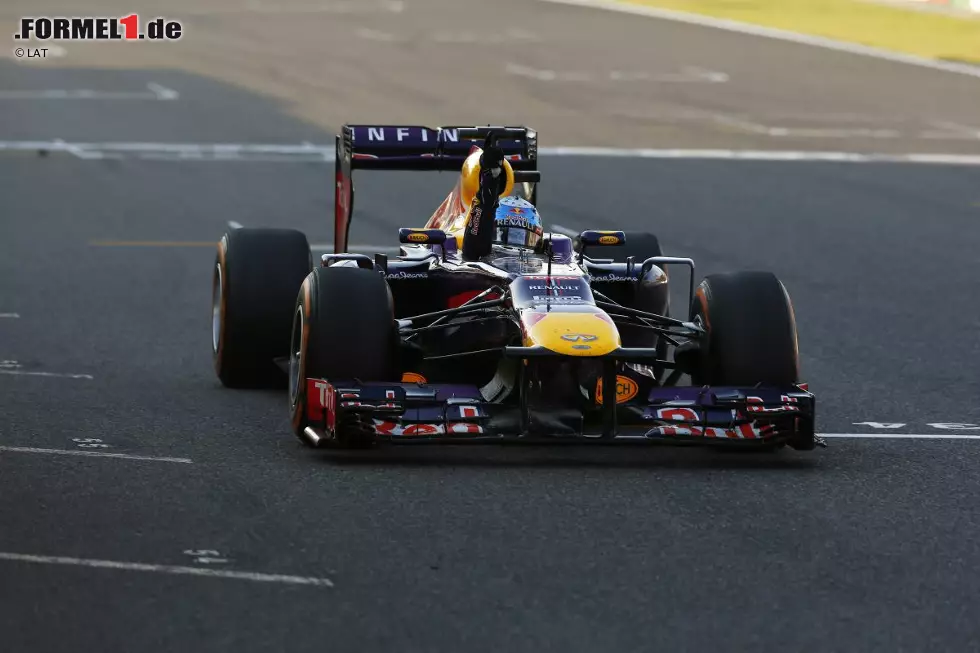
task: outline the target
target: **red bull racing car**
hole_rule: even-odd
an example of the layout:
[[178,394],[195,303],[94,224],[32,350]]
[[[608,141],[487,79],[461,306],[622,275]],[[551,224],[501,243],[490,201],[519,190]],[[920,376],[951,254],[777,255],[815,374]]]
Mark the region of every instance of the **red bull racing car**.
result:
[[[334,251],[315,261],[304,233],[286,229],[233,229],[219,243],[213,274],[213,356],[215,373],[226,387],[246,387],[288,381],[291,430],[311,446],[360,447],[384,443],[668,443],[809,450],[822,443],[815,433],[815,399],[800,379],[796,324],[791,301],[783,284],[771,273],[754,271],[709,275],[696,286],[693,260],[664,256],[654,234],[590,229],[572,237],[547,231],[538,208],[537,133],[526,127],[439,127],[345,125],[336,140]],[[355,170],[457,171],[456,184],[423,226],[399,229],[400,256],[349,254],[347,247],[353,206]],[[690,269],[685,319],[670,316],[669,269]]]

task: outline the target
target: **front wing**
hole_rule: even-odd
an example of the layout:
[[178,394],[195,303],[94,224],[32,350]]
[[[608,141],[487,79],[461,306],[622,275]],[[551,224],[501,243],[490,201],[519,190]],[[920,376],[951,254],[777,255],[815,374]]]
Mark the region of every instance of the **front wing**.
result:
[[651,389],[647,396],[617,406],[614,430],[603,424],[590,424],[582,411],[485,403],[477,387],[451,384],[381,383],[338,382],[311,378],[307,380],[307,437],[314,443],[342,439],[346,431],[355,430],[381,441],[400,444],[421,443],[637,443],[662,442],[677,444],[760,446],[784,443],[798,449],[813,449],[815,441],[814,426],[815,397],[804,385],[777,388],[692,387],[659,387]]

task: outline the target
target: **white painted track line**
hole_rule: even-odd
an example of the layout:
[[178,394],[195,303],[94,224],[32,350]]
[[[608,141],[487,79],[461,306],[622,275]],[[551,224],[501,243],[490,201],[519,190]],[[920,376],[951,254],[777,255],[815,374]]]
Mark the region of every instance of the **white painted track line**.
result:
[[[310,144],[174,143],[133,142],[75,142],[53,141],[0,141],[0,151],[33,152],[66,152],[82,159],[116,158],[126,154],[163,161],[227,162],[234,161],[273,162],[281,163],[322,161],[333,164],[335,150],[334,146]],[[980,166],[980,154],[920,153],[887,154],[838,151],[626,148],[611,147],[558,146],[538,148],[541,157],[597,157],[782,162],[892,163]]]
[[233,221],[228,221],[227,224],[231,229],[235,230],[243,228],[243,225],[236,221],[231,220]]
[[706,15],[625,3],[612,0],[537,0],[549,3],[593,8],[689,24],[816,47],[883,60],[980,78],[980,66],[948,62],[841,41],[727,19],[714,18]]
[[925,434],[895,433],[884,432],[880,433],[821,433],[817,436],[827,438],[850,439],[914,439],[937,440],[980,440],[980,434]]
[[396,35],[389,32],[367,28],[358,28],[354,33],[360,38],[366,40],[391,43],[398,40]]
[[93,376],[86,374],[57,373],[51,372],[27,371],[11,369],[0,369],[0,374],[18,376],[30,376],[45,377],[60,378],[81,379],[94,380]]
[[0,560],[28,563],[66,565],[95,568],[162,573],[176,575],[191,575],[215,578],[232,579],[260,582],[333,587],[333,582],[326,578],[310,577],[224,570],[183,566],[164,565],[56,556],[49,556],[4,552],[0,552]]
[[67,101],[84,100],[154,100],[172,101],[179,98],[178,92],[153,82],[146,85],[146,91],[100,91],[89,89],[68,89],[24,90],[0,89],[0,100],[63,100]]
[[165,87],[155,82],[147,83],[147,89],[154,93],[159,100],[175,100],[179,98],[179,94],[176,90]]
[[916,153],[896,154],[843,152],[837,151],[745,150],[712,149],[708,150],[590,147],[564,147],[540,148],[538,153],[544,156],[567,157],[605,157],[663,159],[691,159],[790,162],[884,163],[908,163],[980,166],[980,155]]
[[0,319],[6,318],[13,319],[17,319],[21,316],[17,313],[0,313]]
[[140,455],[91,451],[38,448],[32,447],[0,446],[0,452],[36,454],[59,455],[88,457],[111,458],[136,461],[159,462],[186,464],[192,464],[193,460],[186,458],[146,456]]
[[726,73],[694,67],[686,67],[678,72],[656,74],[643,71],[633,71],[611,70],[604,74],[597,74],[580,71],[560,71],[548,69],[540,69],[525,65],[511,62],[505,66],[505,71],[511,75],[528,78],[543,82],[574,83],[594,83],[601,80],[607,80],[615,82],[640,83],[693,83],[697,84],[712,83],[724,83],[730,80]]

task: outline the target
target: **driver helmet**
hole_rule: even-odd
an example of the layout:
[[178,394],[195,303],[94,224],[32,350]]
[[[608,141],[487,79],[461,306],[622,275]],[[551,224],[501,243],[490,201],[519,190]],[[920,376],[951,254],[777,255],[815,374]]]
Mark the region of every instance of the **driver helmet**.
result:
[[543,230],[543,225],[536,208],[529,202],[521,197],[509,196],[500,199],[495,216],[495,243],[516,247],[535,248],[542,238]]

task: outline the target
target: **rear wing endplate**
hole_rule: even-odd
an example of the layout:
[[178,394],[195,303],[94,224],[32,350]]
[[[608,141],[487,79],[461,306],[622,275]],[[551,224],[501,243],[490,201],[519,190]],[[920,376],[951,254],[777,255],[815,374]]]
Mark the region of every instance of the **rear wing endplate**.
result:
[[[344,125],[336,138],[335,170],[334,253],[342,253],[347,251],[354,196],[353,171],[359,169],[376,170],[423,171],[459,171],[474,146],[480,146],[491,130],[499,135],[498,143],[515,172],[537,170],[537,132],[529,127],[453,126],[434,128],[411,125]],[[537,204],[537,183],[528,184],[528,201]],[[528,174],[526,180],[536,179]]]

